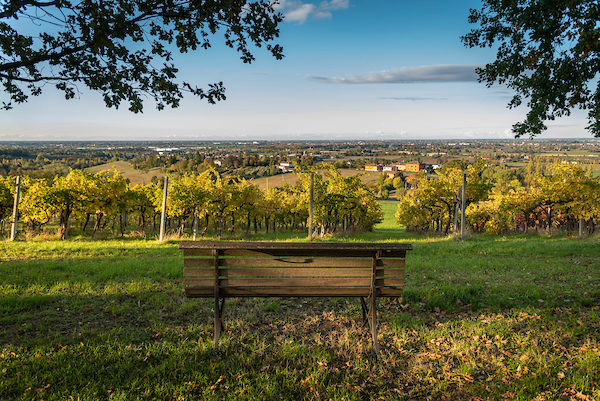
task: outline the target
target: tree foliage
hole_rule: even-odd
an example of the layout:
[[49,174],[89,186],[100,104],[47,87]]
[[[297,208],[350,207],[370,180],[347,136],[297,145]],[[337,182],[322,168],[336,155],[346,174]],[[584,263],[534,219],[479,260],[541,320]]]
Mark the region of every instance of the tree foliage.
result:
[[13,205],[15,185],[15,180],[11,177],[4,177],[0,176],[0,221],[5,221],[9,215],[10,216]]
[[144,96],[152,97],[160,110],[166,106],[177,107],[185,91],[213,103],[225,98],[223,82],[209,84],[208,89],[202,89],[177,79],[178,70],[173,61],[173,50],[183,53],[201,48],[209,49],[214,34],[223,33],[225,45],[238,51],[244,63],[253,62],[252,46],[264,46],[277,59],[283,58],[281,46],[271,43],[279,34],[278,24],[283,17],[274,11],[271,1],[221,0],[191,1],[183,0],[85,0],[81,1],[59,0],[8,0],[0,3],[0,81],[11,99],[2,105],[7,110],[15,103],[25,103],[30,95],[40,95],[45,84],[51,83],[69,99],[75,97],[80,84],[100,93],[108,107],[118,108],[121,102],[128,102],[131,112],[142,112]]
[[509,104],[510,108],[516,107],[526,101],[529,109],[525,120],[512,126],[516,137],[527,135],[533,137],[546,130],[545,121],[568,115],[576,108],[588,111],[588,129],[595,137],[600,137],[600,84],[596,78],[600,68],[600,6],[597,1],[587,0],[484,0],[481,10],[472,9],[468,22],[480,25],[461,38],[468,47],[487,47],[498,46],[496,60],[477,70],[480,82],[485,82],[488,87],[496,83],[505,84],[516,92]]
[[46,181],[41,179],[34,179],[24,178],[21,199],[19,205],[19,212],[23,220],[35,230],[48,223],[53,217],[55,213],[53,192],[52,186],[48,185]]
[[[531,228],[536,229],[550,230],[557,227],[568,230],[576,229],[581,221],[587,224],[589,232],[593,232],[600,215],[600,179],[593,176],[592,171],[584,166],[557,159],[534,158],[519,172],[512,172],[503,167],[485,166],[481,158],[472,164],[467,164],[464,171],[467,175],[466,200],[466,223],[474,232],[487,232],[498,234],[509,231],[526,232]],[[401,198],[395,215],[398,223],[404,225],[410,230],[425,231],[437,231],[448,234],[456,212],[456,205],[461,202],[462,170],[453,167],[439,171],[437,178],[420,174],[415,187],[408,190]]]
[[467,205],[481,201],[487,198],[492,187],[490,180],[484,178],[482,173],[485,166],[482,160],[478,159],[473,165],[465,165],[465,172],[461,166],[451,167],[442,170],[437,177],[431,177],[423,173],[419,173],[416,188],[409,190],[399,202],[396,217],[398,223],[404,225],[408,228],[423,231],[433,229],[448,234],[452,221],[455,215],[456,205],[459,201],[459,192],[462,185],[463,173],[467,174],[466,201]]
[[467,218],[470,225],[477,231],[485,231],[498,234],[513,228],[518,231],[527,231],[528,227],[537,227],[544,226],[546,230],[559,226],[569,226],[574,227],[581,219],[593,223],[600,215],[600,181],[596,178],[589,176],[581,166],[567,163],[563,161],[556,161],[544,168],[545,174],[535,174],[528,187],[520,185],[518,181],[513,181],[509,189],[502,191],[496,191],[485,201],[470,205],[467,211]]
[[[373,226],[383,220],[383,216],[374,194],[360,179],[359,175],[343,177],[338,169],[331,165],[323,163],[315,168],[299,174],[304,194],[309,194],[310,182],[310,172],[314,173],[314,218],[315,226],[320,226],[322,234],[332,233],[340,229],[344,231],[362,229],[371,230]],[[307,207],[308,198],[305,196],[303,204]],[[320,168],[325,174],[317,173]]]

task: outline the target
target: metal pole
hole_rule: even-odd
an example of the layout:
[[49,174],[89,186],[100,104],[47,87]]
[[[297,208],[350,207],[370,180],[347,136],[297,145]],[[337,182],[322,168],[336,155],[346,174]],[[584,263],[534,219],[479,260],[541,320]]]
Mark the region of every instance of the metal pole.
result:
[[20,175],[16,177],[16,182],[14,198],[13,212],[12,217],[11,226],[10,241],[14,241],[17,232],[18,214],[18,208],[20,192],[21,179]]
[[163,201],[162,206],[161,221],[160,232],[159,241],[163,241],[164,239],[166,227],[166,212],[167,206],[168,184],[168,176],[165,176],[164,185]]
[[465,222],[466,200],[466,184],[467,174],[465,173],[463,174],[462,195],[462,200],[461,227],[461,239],[463,239],[465,234]]
[[314,174],[315,173],[311,174],[310,184],[310,188],[309,209],[309,240],[312,240],[313,230],[313,208],[314,186]]

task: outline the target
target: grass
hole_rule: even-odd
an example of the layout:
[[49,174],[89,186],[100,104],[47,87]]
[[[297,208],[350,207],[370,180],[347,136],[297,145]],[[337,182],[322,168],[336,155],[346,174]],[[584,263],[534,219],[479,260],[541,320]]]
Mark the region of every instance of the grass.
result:
[[[377,231],[348,239],[330,239],[337,241],[389,241],[413,243],[414,250],[408,254],[403,298],[379,300],[381,361],[375,360],[368,330],[360,324],[360,308],[357,300],[340,298],[322,299],[231,299],[226,303],[226,334],[221,340],[221,356],[213,359],[212,300],[186,300],[182,291],[182,258],[176,241],[100,240],[0,242],[0,400],[117,400],[276,399],[355,400],[377,399],[422,400],[600,400],[600,268],[599,238],[524,236],[473,236],[463,240],[421,237],[410,233]],[[305,239],[303,235],[286,234],[286,240]]]
[[384,218],[382,222],[374,226],[375,231],[392,233],[397,232],[404,231],[404,228],[397,224],[395,216],[397,209],[398,202],[391,200],[387,201],[379,201]]

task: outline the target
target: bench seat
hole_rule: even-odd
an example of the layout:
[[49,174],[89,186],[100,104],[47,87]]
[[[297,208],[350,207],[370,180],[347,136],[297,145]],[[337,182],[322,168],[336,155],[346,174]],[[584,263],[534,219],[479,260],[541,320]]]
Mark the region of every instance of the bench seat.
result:
[[[232,297],[360,297],[363,311],[363,320],[370,324],[376,353],[379,355],[376,327],[376,299],[382,297],[399,297],[402,292],[406,251],[412,249],[411,244],[316,243],[256,242],[199,241],[182,241],[179,246],[184,255],[184,280],[186,296],[190,298],[215,298],[215,355],[218,351],[218,343],[223,324],[224,299]],[[371,298],[370,309],[363,298]]]

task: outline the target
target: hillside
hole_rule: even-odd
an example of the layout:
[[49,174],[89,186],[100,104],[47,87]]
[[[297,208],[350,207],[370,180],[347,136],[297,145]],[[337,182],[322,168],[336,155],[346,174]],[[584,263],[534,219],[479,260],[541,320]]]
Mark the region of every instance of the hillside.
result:
[[[252,183],[257,185],[262,190],[266,190],[268,181],[269,188],[278,187],[282,187],[284,183],[294,184],[299,180],[295,173],[288,173],[286,174],[280,174],[269,177],[264,177],[251,180]],[[366,172],[361,170],[339,169],[342,176],[346,177],[363,173],[361,180],[366,184],[375,184],[381,173],[377,172]]]
[[160,172],[160,168],[155,168],[145,172],[141,170],[135,170],[130,163],[123,161],[116,161],[84,169],[91,173],[96,173],[104,171],[111,171],[113,167],[120,172],[122,176],[128,179],[132,185],[138,184],[149,184],[153,176],[162,177],[164,174]]
[[[134,185],[139,183],[144,184],[150,183],[153,176],[162,177],[165,175],[157,167],[146,172],[134,169],[130,163],[123,161],[116,161],[84,169],[91,173],[96,173],[104,171],[111,171],[113,167],[118,171]],[[251,180],[252,183],[257,185],[262,190],[266,190],[267,186],[267,181],[270,188],[277,187],[282,187],[284,183],[295,184],[298,179],[295,173],[289,173],[285,174],[279,174],[274,176],[255,179]],[[363,173],[361,180],[366,184],[375,184],[381,173],[375,172],[365,172],[360,170],[340,169],[342,176],[346,177]]]

